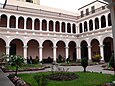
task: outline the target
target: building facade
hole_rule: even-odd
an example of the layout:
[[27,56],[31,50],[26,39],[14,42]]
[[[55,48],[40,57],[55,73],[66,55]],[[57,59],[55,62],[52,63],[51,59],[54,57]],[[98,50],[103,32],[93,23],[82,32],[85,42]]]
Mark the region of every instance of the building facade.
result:
[[[37,0],[32,0],[34,1],[28,0],[8,0],[8,1],[4,9],[0,7],[0,54],[4,53],[12,55],[19,55],[24,56],[25,60],[28,57],[32,56],[33,60],[37,56],[38,56],[40,61],[49,57],[53,59],[55,62],[59,55],[66,59],[70,56],[70,60],[77,61],[75,60],[80,59],[83,57],[87,57],[90,61],[94,55],[99,54],[102,56],[102,60],[106,62],[108,62],[113,51],[113,40],[112,36],[111,17],[110,12],[108,8],[107,7],[107,3],[100,1],[97,0],[79,9],[79,13],[74,13],[62,10],[38,5],[40,2]],[[37,4],[32,4],[35,3]]]

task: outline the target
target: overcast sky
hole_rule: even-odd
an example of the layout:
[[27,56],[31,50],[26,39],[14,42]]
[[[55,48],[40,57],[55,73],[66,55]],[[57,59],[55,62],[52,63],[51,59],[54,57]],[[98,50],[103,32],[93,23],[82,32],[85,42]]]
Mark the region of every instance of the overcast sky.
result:
[[[77,9],[85,5],[94,1],[96,0],[40,0],[40,4],[45,6],[57,8],[69,11],[76,12],[77,12]],[[0,3],[2,3],[6,0],[0,0]]]

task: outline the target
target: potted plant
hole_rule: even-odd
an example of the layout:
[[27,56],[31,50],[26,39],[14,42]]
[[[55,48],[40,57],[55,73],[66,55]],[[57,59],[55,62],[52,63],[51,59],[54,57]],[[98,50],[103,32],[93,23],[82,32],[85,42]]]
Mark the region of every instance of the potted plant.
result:
[[102,58],[100,54],[97,54],[92,57],[92,61],[96,62],[100,62],[100,61]]

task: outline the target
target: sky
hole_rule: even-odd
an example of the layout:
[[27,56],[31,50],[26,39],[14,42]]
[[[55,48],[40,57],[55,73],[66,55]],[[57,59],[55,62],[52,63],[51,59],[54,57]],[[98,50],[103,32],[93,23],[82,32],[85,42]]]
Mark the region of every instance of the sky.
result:
[[[77,12],[77,8],[78,9],[83,6],[92,2],[96,0],[40,0],[40,4],[45,6],[52,7],[65,10],[75,12]],[[0,3],[2,3],[6,0],[0,0]]]

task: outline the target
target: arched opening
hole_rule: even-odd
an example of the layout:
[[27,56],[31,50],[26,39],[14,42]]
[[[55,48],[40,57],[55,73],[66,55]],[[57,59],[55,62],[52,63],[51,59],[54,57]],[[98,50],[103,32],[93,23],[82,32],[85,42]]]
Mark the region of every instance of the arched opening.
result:
[[62,55],[62,62],[65,62],[66,59],[65,54],[65,43],[62,41],[58,41],[56,45],[57,46],[57,50],[56,48],[57,56],[56,54],[57,58],[58,60],[60,55],[61,57]]
[[55,28],[56,32],[58,32],[60,31],[60,25],[59,21],[56,21],[55,27],[56,29]]
[[36,30],[40,30],[40,23],[39,19],[35,19],[34,24],[34,29]]
[[62,22],[62,26],[61,29],[62,27],[62,32],[65,32],[65,24],[66,23]]
[[30,30],[32,29],[32,19],[31,18],[27,18],[26,24],[26,28]]
[[93,20],[89,20],[89,30],[92,31],[93,29]]
[[101,18],[101,28],[107,27],[106,26],[106,20],[104,14]]
[[105,62],[109,62],[109,61],[114,49],[113,48],[113,39],[110,37],[106,37],[103,42],[104,48],[104,58]]
[[52,46],[53,48],[53,44],[50,40],[46,40],[45,42],[44,40],[43,47],[43,62],[46,63],[52,63],[53,61],[53,50]]
[[76,33],[76,25],[74,23],[72,27],[73,29],[73,33]]
[[88,60],[88,46],[87,48],[88,45],[86,41],[82,41],[81,44],[81,58],[82,58],[86,57]]
[[82,23],[79,24],[79,30],[81,34],[83,32]]
[[47,31],[47,22],[44,18],[44,20],[42,20],[42,29],[43,31]]
[[23,56],[23,42],[19,39],[15,39],[11,41],[10,44],[10,55],[18,55]]
[[18,22],[18,28],[23,29],[24,29],[24,18],[23,17],[19,17]]
[[70,60],[76,62],[76,58],[77,60],[76,55],[77,57],[76,52],[76,43],[72,41],[70,42],[69,43],[69,54]]
[[99,19],[97,18],[95,18],[95,29],[99,29]]
[[51,19],[49,22],[49,31],[53,31],[53,21]]
[[87,24],[86,20],[84,23],[84,32],[88,31]]
[[0,38],[0,55],[4,54],[5,52],[6,54],[6,46],[5,48],[6,44],[4,40]]
[[112,25],[111,18],[111,14],[109,12],[108,17],[108,26],[111,26]]
[[2,16],[1,14],[0,23],[0,27],[7,27],[7,16],[3,14]]
[[[95,55],[100,54],[100,52],[99,41],[97,39],[93,39],[91,42],[91,57],[93,57]],[[93,60],[93,59],[92,58],[92,60]]]
[[69,23],[67,23],[67,33],[71,33],[71,24]]
[[10,28],[16,28],[16,17],[14,16],[10,16]]
[[32,59],[34,59],[38,56],[39,58],[39,44],[36,40],[32,39],[33,40],[28,41],[27,46],[28,46],[27,51],[27,53],[28,59],[31,55]]

